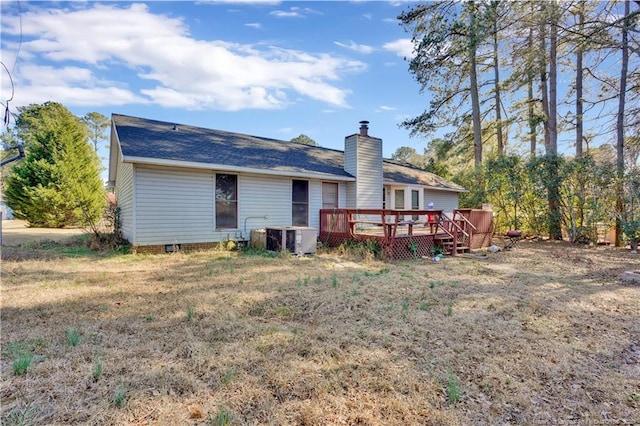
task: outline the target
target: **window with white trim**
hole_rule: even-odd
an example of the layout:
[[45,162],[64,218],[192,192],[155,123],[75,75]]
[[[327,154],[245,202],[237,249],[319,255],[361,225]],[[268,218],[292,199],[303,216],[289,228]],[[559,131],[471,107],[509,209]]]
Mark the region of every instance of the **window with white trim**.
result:
[[309,207],[308,192],[308,181],[298,180],[292,180],[292,226],[308,226]]
[[216,174],[215,181],[215,211],[216,229],[234,229],[238,227],[238,219],[237,208],[238,204],[237,195],[237,175],[225,174]]

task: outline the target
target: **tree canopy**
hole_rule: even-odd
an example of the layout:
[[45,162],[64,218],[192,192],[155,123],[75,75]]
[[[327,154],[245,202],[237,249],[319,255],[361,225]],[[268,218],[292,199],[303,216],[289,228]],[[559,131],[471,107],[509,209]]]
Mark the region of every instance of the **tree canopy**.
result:
[[100,166],[98,157],[87,139],[88,132],[85,123],[61,104],[54,102],[47,102],[41,105],[35,104],[19,108],[19,113],[16,123],[17,133],[24,145],[26,157],[13,167],[6,179],[4,195],[16,218],[27,220],[31,226],[58,227],[75,225],[90,226],[96,223],[103,213],[106,202],[104,186],[100,176]]
[[[623,183],[634,166],[624,163],[630,154],[626,141],[640,130],[640,106],[637,84],[640,73],[637,20],[640,15],[640,3],[631,1],[597,2],[593,0],[562,2],[557,0],[510,2],[498,0],[478,1],[435,0],[411,6],[397,17],[412,36],[413,53],[409,60],[409,70],[420,86],[420,91],[428,92],[430,100],[423,113],[402,123],[415,136],[441,136],[446,143],[429,143],[426,152],[428,169],[455,170],[462,184],[472,189],[467,201],[479,203],[481,196],[490,196],[495,183],[481,180],[495,177],[495,173],[487,173],[483,161],[489,161],[491,170],[518,164],[510,156],[521,155],[545,180],[533,180],[537,190],[546,194],[546,208],[541,212],[531,210],[532,214],[545,217],[547,235],[558,240],[584,218],[584,223],[591,227],[593,218],[616,223],[617,244],[620,240],[621,220],[630,215],[629,194]],[[588,144],[595,139],[616,148],[614,167],[617,173],[612,207],[604,217],[594,207],[591,212],[571,213],[573,198],[566,195],[572,190],[579,199],[588,199],[590,187],[572,173],[600,172],[600,168],[578,159],[596,154]],[[575,146],[575,161],[567,157],[566,142]],[[509,214],[520,215],[524,210],[514,209]],[[516,175],[503,177],[513,182]]]
[[291,139],[290,142],[300,144],[312,146],[319,146],[317,142],[308,136],[304,134],[300,134],[300,135]]

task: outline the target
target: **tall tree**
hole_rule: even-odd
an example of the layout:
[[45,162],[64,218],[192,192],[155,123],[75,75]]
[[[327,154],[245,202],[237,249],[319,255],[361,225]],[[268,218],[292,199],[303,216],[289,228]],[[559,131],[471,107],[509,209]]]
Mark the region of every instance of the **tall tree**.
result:
[[622,58],[621,63],[619,96],[616,129],[617,142],[616,145],[616,166],[618,182],[618,186],[616,200],[616,225],[615,229],[616,241],[616,246],[622,245],[622,230],[621,226],[624,213],[623,189],[624,167],[624,150],[625,100],[627,88],[627,78],[629,59],[629,45],[628,41],[629,31],[631,27],[630,8],[630,0],[625,0],[624,5],[624,18],[622,23],[621,40],[621,54]]
[[300,134],[300,135],[296,137],[291,139],[290,142],[300,144],[311,146],[319,146],[317,142],[308,136],[304,134]]
[[469,26],[467,35],[468,39],[468,47],[469,63],[468,68],[470,84],[469,90],[471,98],[472,110],[472,120],[474,143],[474,166],[478,171],[482,162],[482,152],[483,148],[482,139],[482,133],[478,81],[477,52],[480,39],[478,28],[477,14],[478,12],[476,3],[473,0],[468,3],[469,13]]
[[[526,61],[527,67],[526,73],[527,79],[527,96],[529,132],[530,144],[530,155],[535,155],[537,147],[536,129],[538,124],[539,119],[534,112],[535,108],[535,104],[533,88],[534,82],[534,61],[531,59],[533,55],[529,54]],[[528,29],[527,46],[530,52],[533,51],[534,45],[534,36],[533,27],[531,24]],[[533,10],[533,2],[532,7]]]
[[558,29],[559,11],[555,0],[552,0],[549,5],[550,9],[549,56],[549,102],[548,117],[549,145],[547,149],[551,178],[548,189],[549,209],[549,236],[551,239],[562,240],[562,235],[561,216],[560,205],[558,149],[557,141],[558,133],[558,126],[557,119],[558,115],[557,104],[557,49]]
[[100,177],[99,159],[87,140],[87,132],[85,124],[61,104],[53,102],[48,102],[42,105],[31,105],[21,108],[17,121],[20,137],[29,142],[25,144],[26,158],[13,167],[6,181],[5,196],[16,218],[27,220],[33,226],[60,227],[69,225],[94,226],[103,213],[106,200],[105,190]]
[[[410,62],[409,69],[421,87],[421,92],[427,90],[431,93],[430,108],[417,117],[403,121],[402,126],[410,130],[412,136],[419,134],[429,134],[439,127],[455,126],[455,132],[463,132],[471,117],[473,140],[474,164],[477,169],[482,161],[482,140],[481,121],[477,56],[478,48],[486,37],[486,23],[479,6],[473,1],[468,1],[462,4],[453,0],[428,3],[420,3],[399,15],[399,19],[407,30],[412,32],[412,40],[415,47],[415,55]],[[471,111],[464,107],[471,103]]]
[[501,2],[493,0],[490,4],[490,13],[489,15],[491,20],[493,49],[494,86],[495,111],[496,125],[496,135],[498,156],[504,154],[505,147],[501,113],[502,108],[500,83],[499,46],[498,27],[499,13],[499,9]]
[[391,159],[401,162],[410,164],[420,168],[425,168],[425,158],[421,155],[412,147],[403,146],[398,148],[391,156]]
[[[575,80],[576,90],[576,94],[575,98],[576,104],[576,139],[575,143],[576,151],[576,157],[578,158],[582,157],[583,149],[583,71],[583,59],[584,53],[583,42],[581,38],[579,38],[576,44],[576,76]],[[579,0],[575,14],[577,17],[577,27],[578,37],[583,34],[584,30],[585,8],[585,0]]]
[[541,18],[539,24],[539,35],[540,51],[545,53],[540,55],[540,89],[542,96],[542,105],[545,117],[544,124],[545,150],[547,173],[548,178],[547,183],[548,217],[549,235],[550,239],[562,239],[558,167],[559,163],[557,144],[558,127],[557,122],[557,43],[559,14],[556,2],[552,0],[551,2],[541,4]]
[[109,118],[100,113],[96,112],[89,112],[81,119],[86,123],[89,139],[93,144],[95,152],[98,152],[99,145],[101,141],[107,141],[108,139],[105,133],[110,124]]

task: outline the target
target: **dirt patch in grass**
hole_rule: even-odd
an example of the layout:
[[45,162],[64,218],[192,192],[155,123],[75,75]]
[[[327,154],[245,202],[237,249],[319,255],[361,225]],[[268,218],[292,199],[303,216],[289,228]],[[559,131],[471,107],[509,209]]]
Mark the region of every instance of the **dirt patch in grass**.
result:
[[[313,257],[264,257],[212,252],[150,256],[126,255],[107,257],[61,256],[2,261],[2,380],[0,390],[3,423],[10,424],[369,424],[630,424],[640,422],[640,286],[622,283],[621,272],[638,269],[639,258],[626,251],[607,247],[582,247],[561,243],[524,241],[514,250],[492,254],[398,263],[366,261],[325,252]],[[19,372],[20,354],[31,359],[26,370]]]
[[75,227],[65,228],[35,228],[29,227],[26,221],[14,219],[16,220],[2,220],[2,247],[12,247],[37,244],[42,242],[53,241],[59,243],[66,243],[73,240],[77,237],[82,235],[86,232],[80,228]]

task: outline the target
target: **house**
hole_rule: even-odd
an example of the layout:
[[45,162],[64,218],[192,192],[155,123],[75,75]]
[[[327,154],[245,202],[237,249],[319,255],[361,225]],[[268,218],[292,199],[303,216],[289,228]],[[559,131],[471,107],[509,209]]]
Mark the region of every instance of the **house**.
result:
[[109,168],[109,183],[114,188],[120,213],[122,235],[139,250],[155,252],[169,250],[179,244],[183,248],[205,248],[226,240],[247,240],[252,229],[274,226],[301,226],[319,228],[319,209],[336,208],[378,209],[425,209],[430,202],[443,211],[451,211],[458,207],[458,195],[464,188],[423,170],[382,158],[382,140],[368,135],[368,122],[362,122],[358,133],[345,137],[345,151],[295,144],[291,142],[128,116],[112,114]]

